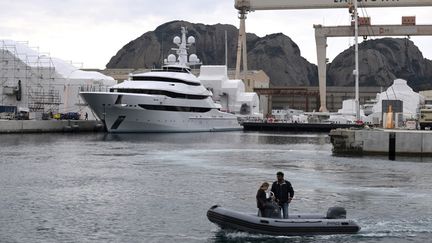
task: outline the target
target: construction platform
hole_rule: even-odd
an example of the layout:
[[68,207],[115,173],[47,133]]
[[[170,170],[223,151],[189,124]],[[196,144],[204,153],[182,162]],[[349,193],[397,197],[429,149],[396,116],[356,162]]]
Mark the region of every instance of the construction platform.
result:
[[408,130],[386,129],[360,129],[356,130],[352,129],[337,129],[331,131],[329,134],[333,148],[333,153],[338,154],[349,154],[378,155],[383,155],[392,154],[404,156],[421,156],[428,157],[432,156],[432,131]]
[[101,121],[91,120],[0,120],[0,133],[40,133],[63,132],[104,132],[104,126]]

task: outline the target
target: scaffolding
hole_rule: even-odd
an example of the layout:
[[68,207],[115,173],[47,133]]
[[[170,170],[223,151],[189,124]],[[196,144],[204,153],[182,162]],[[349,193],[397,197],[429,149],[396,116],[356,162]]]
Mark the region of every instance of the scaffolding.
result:
[[30,112],[51,113],[53,114],[58,113],[60,103],[60,95],[58,90],[51,90],[47,91],[41,90],[37,90],[39,91],[33,91],[29,92],[29,98],[28,107],[30,111]]
[[[30,48],[33,52],[27,52],[18,47],[22,45],[28,46],[28,42],[19,42],[0,40],[0,88],[3,92],[0,92],[0,105],[12,105],[28,107],[30,111],[39,112],[57,112],[59,108],[61,98],[58,90],[54,90],[53,84],[56,77],[56,72],[53,60],[48,53],[41,53],[38,47],[34,48]],[[22,100],[10,98],[18,92],[22,93]],[[22,83],[20,88],[18,83]]]

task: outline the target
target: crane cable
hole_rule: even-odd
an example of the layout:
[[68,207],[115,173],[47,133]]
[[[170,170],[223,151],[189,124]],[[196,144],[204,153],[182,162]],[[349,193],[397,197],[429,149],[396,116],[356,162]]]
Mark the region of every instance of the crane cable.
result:
[[[365,3],[361,2],[360,3],[361,6],[360,6],[362,13],[364,17],[368,17],[370,18],[369,14],[368,14],[367,10],[364,6],[364,4]],[[366,25],[367,27],[367,31],[369,35],[367,36],[375,36],[375,34],[372,27],[370,26],[372,25]],[[365,36],[363,36],[364,38],[365,41]]]

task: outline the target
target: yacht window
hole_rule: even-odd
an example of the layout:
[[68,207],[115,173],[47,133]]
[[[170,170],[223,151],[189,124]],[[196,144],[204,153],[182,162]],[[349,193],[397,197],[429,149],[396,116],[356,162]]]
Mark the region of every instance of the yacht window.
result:
[[153,69],[152,72],[177,72],[186,73],[190,73],[190,69],[189,68],[179,67],[165,66],[163,67],[161,68],[163,69]]
[[205,99],[209,96],[203,95],[194,95],[177,93],[169,91],[160,90],[156,90],[136,89],[111,89],[111,92],[126,93],[146,94],[158,95],[162,95],[167,96],[172,98],[189,99]]
[[155,105],[151,105],[139,104],[139,106],[145,109],[150,110],[168,111],[185,112],[192,112],[203,113],[207,112],[211,110],[211,108],[195,107],[189,107],[175,106]]
[[166,77],[148,76],[132,76],[132,80],[135,81],[151,81],[164,82],[177,83],[181,83],[194,86],[198,86],[202,85],[200,83],[192,82],[187,81],[179,79]]

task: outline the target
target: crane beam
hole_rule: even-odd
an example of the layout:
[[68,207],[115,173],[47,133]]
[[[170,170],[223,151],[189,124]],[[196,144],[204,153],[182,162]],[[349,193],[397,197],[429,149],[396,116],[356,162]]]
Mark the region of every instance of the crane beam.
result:
[[[295,9],[314,9],[337,8],[346,8],[352,5],[354,1],[352,0],[235,0],[235,8],[242,11],[270,10]],[[409,7],[432,6],[432,0],[358,0],[359,7]]]
[[[359,36],[432,36],[432,25],[414,25],[410,26],[404,25],[371,25],[369,26],[359,26]],[[330,26],[314,25],[315,31],[315,35],[318,37],[349,37],[353,36],[354,32],[354,26]]]
[[[316,42],[319,86],[320,93],[321,109],[326,110],[326,59],[327,37],[351,37],[354,33],[354,26],[330,26],[314,25]],[[400,25],[372,25],[370,26],[359,26],[358,31],[358,35],[363,36],[432,36],[432,25],[416,25],[412,26]]]

